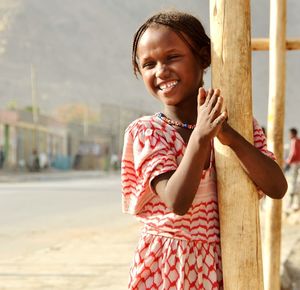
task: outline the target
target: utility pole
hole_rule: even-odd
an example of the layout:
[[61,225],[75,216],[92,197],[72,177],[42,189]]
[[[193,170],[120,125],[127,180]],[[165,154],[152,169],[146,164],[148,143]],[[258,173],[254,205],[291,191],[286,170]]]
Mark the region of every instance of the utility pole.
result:
[[84,104],[83,107],[84,110],[83,115],[83,125],[84,139],[86,140],[88,139],[89,131],[89,108],[88,104]]
[[33,143],[34,145],[34,149],[38,150],[38,138],[39,140],[38,131],[38,123],[39,119],[38,106],[37,94],[36,75],[36,70],[34,65],[32,63],[31,66],[31,87],[32,107],[32,114],[34,126],[34,139]]

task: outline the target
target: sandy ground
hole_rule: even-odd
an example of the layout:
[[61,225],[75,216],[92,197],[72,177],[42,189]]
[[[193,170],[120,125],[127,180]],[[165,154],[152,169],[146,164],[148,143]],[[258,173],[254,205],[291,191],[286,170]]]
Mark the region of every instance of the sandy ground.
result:
[[[118,290],[127,289],[128,272],[134,251],[138,238],[140,226],[133,218],[126,219],[127,220],[117,224],[112,228],[80,228],[69,230],[50,232],[41,234],[35,233],[31,237],[33,243],[38,243],[45,239],[54,241],[52,246],[42,249],[38,251],[2,261],[0,265],[0,290],[7,290],[95,290],[93,289]],[[284,226],[283,235],[283,256],[287,256],[294,243],[300,239],[300,225]]]
[[65,231],[32,236],[33,243],[43,239],[51,239],[57,243],[33,253],[13,258],[15,259],[2,260],[0,266],[0,290],[7,290],[80,290],[86,289],[90,290],[99,289],[113,290],[126,289],[129,267],[137,241],[140,226],[133,219],[124,226],[109,228],[88,228]]
[[[29,250],[21,254],[13,246],[14,242],[12,237],[11,245],[0,245],[2,252],[0,266],[0,290],[99,290],[127,290],[128,273],[139,234],[140,226],[132,216],[121,215],[112,222],[100,227],[93,225],[68,229],[51,229],[44,231],[31,232],[28,236],[24,237],[24,244],[43,245],[37,250]],[[300,212],[292,220],[284,219],[283,224],[282,247],[282,255],[283,259],[287,258],[295,244],[300,243]],[[298,257],[300,261],[300,252]]]

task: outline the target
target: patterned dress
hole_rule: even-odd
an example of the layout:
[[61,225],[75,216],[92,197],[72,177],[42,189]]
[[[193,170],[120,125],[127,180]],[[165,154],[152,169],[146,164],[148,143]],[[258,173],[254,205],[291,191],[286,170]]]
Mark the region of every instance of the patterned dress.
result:
[[[195,198],[188,212],[182,216],[174,214],[151,188],[151,181],[157,176],[163,173],[176,170],[184,154],[186,145],[181,136],[174,128],[163,121],[156,115],[143,117],[133,122],[126,130],[122,163],[122,184],[123,212],[135,215],[144,225],[130,272],[130,279],[128,289],[148,290],[163,290],[170,289],[175,290],[222,289],[222,273],[220,243],[220,238],[215,169],[212,160],[208,169],[199,177],[200,183]],[[254,132],[255,146],[266,154],[270,155],[266,148],[266,142],[263,132],[254,119]]]

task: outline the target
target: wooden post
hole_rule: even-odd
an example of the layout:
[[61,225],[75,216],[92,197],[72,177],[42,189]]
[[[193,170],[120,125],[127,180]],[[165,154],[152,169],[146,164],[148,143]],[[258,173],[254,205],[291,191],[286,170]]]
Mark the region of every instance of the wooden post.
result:
[[[269,65],[269,99],[267,132],[268,136],[268,145],[270,150],[274,152],[278,162],[282,167],[283,163],[283,136],[284,124],[285,102],[285,85],[286,63],[286,0],[270,0],[270,42]],[[268,198],[266,202],[265,225],[264,256],[264,271],[265,273],[264,282],[266,290],[280,290],[280,258],[281,236],[281,212],[282,204],[281,200],[272,200]]]
[[32,63],[31,65],[31,86],[32,106],[32,112],[33,122],[35,126],[33,133],[34,133],[33,143],[33,147],[32,149],[38,150],[39,148],[39,132],[37,128],[38,127],[39,115],[39,108],[37,100],[37,93],[36,74],[36,70],[34,65]]
[[[252,50],[256,51],[258,50],[262,51],[263,50],[269,50],[269,39],[265,38],[255,38],[251,40],[251,42]],[[285,44],[286,50],[299,50],[300,48],[300,39],[292,38],[288,39],[286,39]]]
[[[220,214],[222,259],[224,284],[224,290],[263,290],[263,285],[260,232],[258,202],[258,195],[255,187],[243,171],[236,157],[229,147],[223,146],[216,140],[215,144],[218,185],[219,210]],[[251,58],[250,7],[249,0],[211,0],[210,5],[210,19],[212,50],[212,87],[220,88],[229,114],[229,124],[251,142],[253,141],[253,124],[251,90]]]

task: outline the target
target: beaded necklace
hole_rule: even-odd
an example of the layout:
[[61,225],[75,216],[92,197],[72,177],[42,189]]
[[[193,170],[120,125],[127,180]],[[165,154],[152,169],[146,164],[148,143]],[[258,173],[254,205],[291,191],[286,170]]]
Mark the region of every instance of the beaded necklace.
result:
[[169,125],[174,126],[174,125],[180,127],[192,130],[197,126],[194,124],[192,124],[182,123],[178,121],[174,121],[165,116],[163,113],[158,113],[157,116],[162,120],[169,124]]

